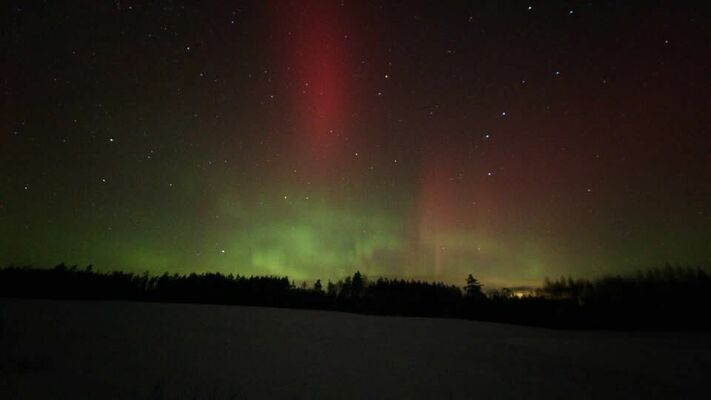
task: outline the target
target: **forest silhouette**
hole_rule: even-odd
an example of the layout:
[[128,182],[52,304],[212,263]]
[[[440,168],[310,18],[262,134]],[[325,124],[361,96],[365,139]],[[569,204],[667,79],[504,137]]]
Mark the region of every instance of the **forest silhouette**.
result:
[[0,269],[0,297],[197,303],[315,309],[382,315],[459,318],[567,329],[610,329],[665,330],[710,329],[711,323],[706,313],[711,305],[711,278],[705,269],[698,267],[663,266],[628,275],[607,276],[593,280],[564,277],[554,280],[545,279],[542,287],[522,293],[508,288],[484,291],[481,283],[470,274],[465,280],[462,288],[437,282],[382,278],[370,279],[359,272],[335,282],[317,280],[313,285],[297,284],[286,277],[226,275],[218,273],[164,274],[158,275],[94,271],[91,265],[84,268],[62,264],[49,269],[10,266]]

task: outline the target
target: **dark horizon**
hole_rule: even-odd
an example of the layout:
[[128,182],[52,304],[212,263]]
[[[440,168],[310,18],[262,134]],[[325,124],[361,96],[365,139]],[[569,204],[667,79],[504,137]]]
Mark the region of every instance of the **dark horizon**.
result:
[[[286,274],[245,274],[202,269],[189,270],[182,267],[171,268],[164,270],[151,270],[151,268],[124,268],[106,269],[91,263],[85,265],[63,262],[46,265],[42,265],[11,263],[4,266],[0,266],[0,270],[11,268],[48,270],[63,269],[74,271],[86,271],[101,274],[119,273],[140,276],[158,277],[164,275],[178,275],[183,276],[213,274],[228,276],[245,277],[286,278],[293,285],[300,288],[305,284],[310,288],[317,281],[324,283],[331,281],[337,282],[356,273],[360,273],[369,279],[401,280],[459,287],[464,287],[468,275],[479,276],[478,271],[472,269],[464,275],[452,281],[412,277],[389,276],[384,274],[371,275],[363,273],[359,270],[348,271],[342,276],[331,278],[316,277],[308,279],[295,279]],[[632,279],[650,272],[669,269],[678,270],[697,270],[711,274],[711,265],[673,264],[668,262],[664,262],[628,271],[587,276],[570,274],[555,276],[544,276],[537,282],[531,284],[503,285],[478,279],[485,293],[491,292],[495,293],[502,289],[537,290],[545,286],[547,282],[571,279],[585,281],[598,281],[613,277]]]
[[697,314],[710,306],[711,271],[700,267],[667,266],[639,272],[630,276],[607,276],[592,280],[563,277],[552,280],[546,279],[540,288],[521,290],[506,288],[485,290],[481,282],[471,274],[466,277],[464,285],[452,285],[436,282],[369,277],[359,272],[336,281],[316,281],[311,285],[299,284],[285,276],[236,276],[217,273],[144,275],[116,271],[108,273],[95,272],[91,266],[81,269],[60,264],[50,269],[23,267],[8,267],[0,269],[0,298],[15,299],[37,299],[125,301],[236,305],[339,311],[364,314],[469,319],[564,329],[671,330],[708,330],[711,326],[711,321]]

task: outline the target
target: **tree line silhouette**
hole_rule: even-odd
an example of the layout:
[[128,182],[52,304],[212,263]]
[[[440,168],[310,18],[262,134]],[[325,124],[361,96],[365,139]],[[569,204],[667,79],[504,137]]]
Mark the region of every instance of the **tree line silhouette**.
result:
[[552,281],[546,278],[542,287],[522,294],[507,288],[483,292],[481,283],[470,274],[462,288],[437,282],[380,278],[370,280],[360,272],[335,282],[329,281],[324,285],[319,279],[311,287],[304,283],[297,285],[287,277],[226,275],[218,273],[149,275],[124,272],[95,272],[91,266],[84,268],[60,264],[50,269],[11,266],[0,269],[0,297],[202,303],[318,309],[385,315],[462,318],[540,326],[554,328],[593,329],[709,329],[711,321],[706,313],[711,305],[711,276],[701,267],[673,267],[669,265],[639,272],[635,275],[614,275],[592,280],[585,279],[561,278]]

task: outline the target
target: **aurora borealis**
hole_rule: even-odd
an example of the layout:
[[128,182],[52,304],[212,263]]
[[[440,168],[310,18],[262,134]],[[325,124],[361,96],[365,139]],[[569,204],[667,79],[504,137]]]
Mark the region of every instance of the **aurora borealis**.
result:
[[368,275],[460,282],[471,272],[486,285],[538,284],[544,276],[575,275],[583,278],[669,263],[711,264],[711,99],[709,15],[702,2],[434,2],[344,1],[162,2],[10,2],[2,5],[3,55],[0,178],[0,264],[53,265],[62,261],[107,270],[276,274],[299,280],[342,278],[358,269]]

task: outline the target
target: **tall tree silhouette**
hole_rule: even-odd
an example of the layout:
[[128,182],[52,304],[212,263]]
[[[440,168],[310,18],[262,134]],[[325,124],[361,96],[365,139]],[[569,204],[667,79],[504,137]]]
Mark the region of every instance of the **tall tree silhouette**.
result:
[[353,276],[351,284],[351,297],[355,299],[359,299],[362,295],[364,290],[364,280],[360,272],[358,270]]
[[466,280],[465,292],[467,297],[472,299],[477,298],[481,298],[484,296],[481,288],[482,286],[479,281],[470,274],[469,274]]

